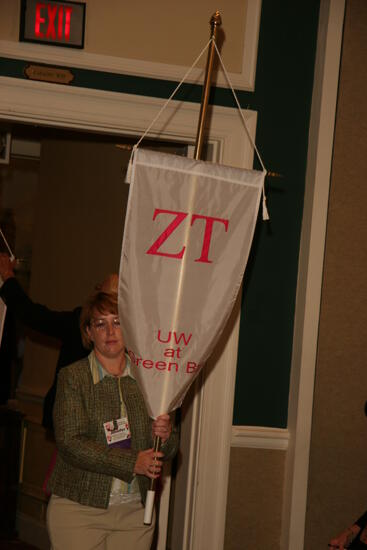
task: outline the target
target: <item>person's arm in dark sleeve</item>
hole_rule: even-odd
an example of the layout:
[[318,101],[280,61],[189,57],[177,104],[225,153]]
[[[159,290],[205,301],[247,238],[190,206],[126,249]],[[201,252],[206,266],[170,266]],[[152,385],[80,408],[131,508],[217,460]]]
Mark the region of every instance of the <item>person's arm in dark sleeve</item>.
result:
[[14,316],[26,326],[43,334],[57,338],[63,339],[68,330],[73,313],[68,311],[64,312],[53,311],[45,306],[34,302],[28,297],[15,277],[13,269],[13,264],[8,256],[4,254],[0,254],[0,276],[4,282],[0,289],[0,296]]

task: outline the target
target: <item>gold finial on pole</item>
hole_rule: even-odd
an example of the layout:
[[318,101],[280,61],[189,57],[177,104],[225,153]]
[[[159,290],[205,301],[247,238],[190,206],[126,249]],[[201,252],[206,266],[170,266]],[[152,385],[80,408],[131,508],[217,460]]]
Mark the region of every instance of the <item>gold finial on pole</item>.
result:
[[218,28],[222,23],[221,17],[219,11],[217,10],[210,20],[211,28],[211,41],[209,46],[205,76],[199,118],[194,156],[194,160],[199,160],[201,156],[204,136],[204,130],[211,83],[211,79],[215,50],[215,42]]

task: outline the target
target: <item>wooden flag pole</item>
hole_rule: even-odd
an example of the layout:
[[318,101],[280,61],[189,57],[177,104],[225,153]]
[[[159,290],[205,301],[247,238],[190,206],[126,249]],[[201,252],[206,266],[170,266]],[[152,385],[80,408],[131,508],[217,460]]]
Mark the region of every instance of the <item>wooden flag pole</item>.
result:
[[[219,11],[216,11],[210,20],[211,30],[211,39],[209,47],[202,96],[196,140],[194,155],[194,160],[199,160],[201,156],[204,139],[204,132],[208,106],[214,60],[215,52],[215,42],[218,28],[222,23]],[[153,511],[156,487],[156,480],[151,478],[150,487],[147,493],[144,517],[144,524],[150,525],[152,521],[152,515]],[[160,438],[156,437],[154,441],[154,450],[155,452],[159,451],[161,442]]]
[[217,35],[217,31],[222,22],[219,11],[216,11],[210,20],[211,28],[211,40],[208,52],[205,76],[202,95],[196,141],[194,156],[194,160],[199,160],[201,156],[204,139],[204,131],[210,92],[211,83],[215,51],[215,42]]

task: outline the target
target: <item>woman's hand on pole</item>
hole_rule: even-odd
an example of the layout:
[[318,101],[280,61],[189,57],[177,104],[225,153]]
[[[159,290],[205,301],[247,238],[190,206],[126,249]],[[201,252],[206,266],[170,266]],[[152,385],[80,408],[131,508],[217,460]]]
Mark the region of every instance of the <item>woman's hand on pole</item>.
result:
[[159,477],[161,473],[163,463],[161,459],[165,454],[159,451],[155,452],[152,448],[139,452],[135,465],[134,472],[136,474],[144,475],[152,479],[155,479]]
[[172,431],[172,426],[171,419],[169,414],[164,414],[157,417],[157,419],[153,421],[152,425],[152,429],[153,437],[160,437],[162,443],[165,443],[170,436]]

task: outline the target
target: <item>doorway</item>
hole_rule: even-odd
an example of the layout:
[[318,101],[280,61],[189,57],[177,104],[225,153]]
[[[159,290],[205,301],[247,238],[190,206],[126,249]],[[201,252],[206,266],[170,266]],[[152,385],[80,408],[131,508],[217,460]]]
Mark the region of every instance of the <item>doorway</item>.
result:
[[[198,421],[200,436],[200,443],[190,458],[192,476],[188,483],[191,493],[191,500],[184,509],[192,515],[185,529],[190,531],[183,550],[198,550],[204,547],[219,550],[223,547],[225,524],[234,391],[239,329],[239,307],[235,307],[214,360],[215,368],[206,370]],[[54,86],[45,87],[42,83],[2,78],[0,85],[0,119],[5,122],[34,124],[73,129],[96,133],[130,137],[143,134],[161,107],[162,101],[156,98],[83,89]],[[250,169],[253,161],[253,149],[238,112],[230,108],[212,106],[208,142],[212,144],[216,162]],[[148,138],[193,145],[200,105],[172,100],[148,134]],[[255,111],[248,110],[243,112],[250,135],[254,140],[257,115]]]
[[[36,302],[57,310],[70,310],[83,302],[93,289],[108,274],[118,271],[129,186],[124,181],[134,139],[117,136],[38,126],[11,124],[2,130],[11,136],[9,159],[0,166],[0,213],[1,227],[10,247],[18,261],[16,265],[16,276],[25,291]],[[26,329],[15,319],[17,343],[9,366],[9,383],[4,401],[10,400],[26,414],[27,437],[24,452],[24,463],[18,513],[25,523],[45,517],[46,500],[42,494],[42,481],[46,472],[54,444],[41,429],[42,401],[53,380],[60,342]],[[166,549],[168,512],[170,489],[170,472],[167,471],[162,493],[158,536],[155,548]],[[143,146],[178,155],[187,155],[188,147],[183,143],[164,142],[157,140],[147,140]],[[29,542],[47,548],[47,535],[31,540],[31,529],[25,528]],[[2,346],[8,346],[9,331],[5,331]],[[2,251],[6,251],[6,245],[2,243]],[[29,513],[30,501],[33,509]],[[40,521],[39,532],[43,529]]]

